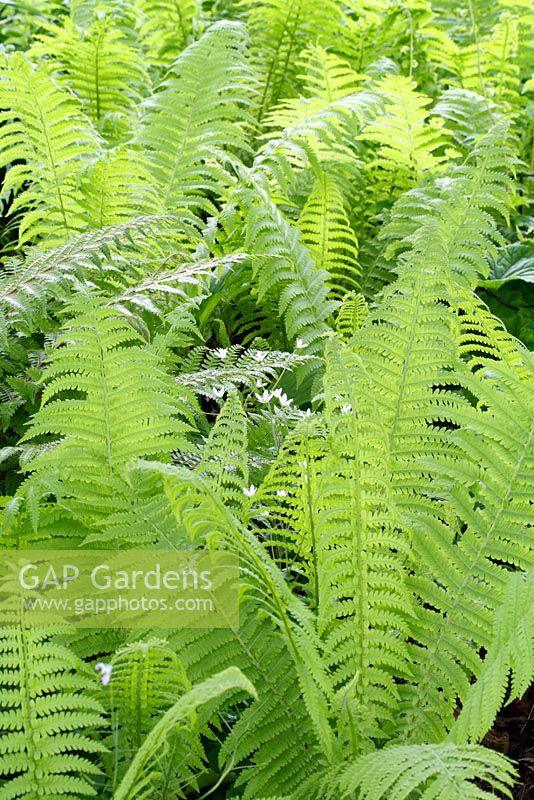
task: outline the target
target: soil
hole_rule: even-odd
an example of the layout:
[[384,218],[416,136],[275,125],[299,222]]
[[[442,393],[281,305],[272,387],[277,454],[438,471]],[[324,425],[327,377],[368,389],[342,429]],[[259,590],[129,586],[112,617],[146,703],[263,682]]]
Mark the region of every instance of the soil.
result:
[[514,794],[514,800],[534,800],[534,683],[523,697],[504,708],[497,718],[493,727],[484,740],[483,744],[510,757],[517,763],[520,774],[520,781],[516,787]]

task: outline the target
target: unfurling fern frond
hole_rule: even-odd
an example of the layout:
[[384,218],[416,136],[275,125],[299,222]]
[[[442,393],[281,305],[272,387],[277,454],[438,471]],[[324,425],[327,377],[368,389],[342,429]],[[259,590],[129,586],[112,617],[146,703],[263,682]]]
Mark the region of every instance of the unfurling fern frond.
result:
[[248,109],[255,94],[255,79],[246,58],[247,36],[245,28],[238,23],[221,22],[212,26],[199,40],[188,47],[174,63],[161,87],[146,103],[136,142],[148,161],[148,167],[159,188],[164,208],[175,210],[187,207],[204,209],[212,213],[215,206],[208,196],[219,197],[230,182],[230,176],[225,167],[235,156],[236,151],[248,149],[247,136],[250,120]]
[[36,800],[61,797],[69,800],[97,795],[91,783],[101,772],[93,755],[105,752],[105,747],[91,737],[91,733],[104,725],[103,709],[92,694],[93,685],[87,671],[71,650],[57,643],[54,638],[54,631],[43,628],[30,630],[23,624],[0,629],[0,687],[1,697],[0,724],[2,731],[0,742],[0,773],[2,777],[0,796],[11,799]]
[[144,740],[114,795],[114,800],[150,800],[153,796],[153,778],[160,770],[159,759],[167,744],[168,737],[175,731],[177,726],[189,721],[190,726],[197,708],[207,703],[217,701],[231,693],[247,694],[256,697],[256,690],[238,668],[231,667],[193,687],[173,704],[163,715]]
[[343,296],[347,291],[358,290],[360,271],[357,259],[357,242],[355,234],[350,225],[344,206],[343,196],[333,176],[321,171],[316,180],[299,219],[299,227],[302,233],[302,241],[306,245],[318,266],[329,273],[329,282],[333,297]]
[[78,177],[91,156],[98,152],[100,145],[98,136],[81,112],[80,105],[71,93],[59,86],[49,64],[34,67],[21,54],[14,54],[0,69],[0,166],[9,167],[3,189],[4,193],[15,192],[17,196],[11,206],[11,211],[24,210],[19,230],[19,240],[21,244],[31,239],[46,237],[56,242],[63,240],[81,228],[82,210],[77,183]]
[[[419,797],[423,800],[491,800],[497,791],[507,798],[512,798],[511,790],[515,779],[515,772],[509,760],[500,754],[476,745],[459,747],[452,744],[401,746],[392,747],[363,756],[341,772],[335,789],[331,795],[327,794],[328,800],[347,800],[356,796],[361,800],[405,800],[409,797]],[[490,786],[489,790],[481,788],[480,781]]]
[[[191,688],[180,659],[164,640],[152,639],[145,641],[138,641],[120,648],[112,658],[113,670],[109,688],[113,730],[113,736],[111,742],[114,761],[114,789],[127,770],[134,756],[153,727],[168,709]],[[153,792],[173,791],[180,797],[184,796],[182,786],[195,785],[195,775],[204,771],[204,755],[198,735],[178,727],[167,731],[168,747],[160,759],[158,773],[153,778]]]

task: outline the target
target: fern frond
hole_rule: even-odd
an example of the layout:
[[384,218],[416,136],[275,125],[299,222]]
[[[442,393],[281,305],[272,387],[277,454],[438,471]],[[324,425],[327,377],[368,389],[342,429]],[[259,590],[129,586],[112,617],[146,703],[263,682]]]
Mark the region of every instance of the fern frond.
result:
[[365,127],[361,135],[362,140],[373,142],[378,145],[375,157],[371,159],[369,166],[376,182],[382,174],[384,180],[396,187],[403,189],[415,183],[425,174],[436,170],[446,159],[451,157],[452,151],[448,153],[446,149],[450,141],[450,135],[444,127],[443,119],[428,116],[427,108],[431,100],[416,91],[414,82],[406,78],[398,76],[388,76],[377,84],[376,89],[385,99],[384,113],[378,115],[375,120]]
[[529,499],[531,478],[534,468],[534,410],[532,404],[532,376],[528,383],[506,366],[490,360],[487,364],[487,377],[480,371],[473,376],[468,373],[456,378],[476,399],[477,407],[462,407],[451,413],[451,421],[460,428],[451,438],[457,448],[455,457],[434,458],[433,471],[436,476],[433,507],[413,520],[415,532],[414,547],[419,563],[425,564],[425,571],[412,580],[415,592],[421,597],[416,626],[418,645],[412,648],[413,683],[402,688],[405,709],[400,729],[403,741],[437,740],[452,724],[455,699],[468,703],[470,689],[469,676],[477,677],[484,668],[478,652],[491,646],[491,630],[496,610],[503,602],[511,568],[531,569],[534,562],[533,516]]
[[[405,800],[409,797],[419,797],[423,800],[491,800],[497,791],[507,798],[512,798],[511,791],[516,773],[509,760],[500,754],[476,745],[457,746],[450,743],[433,746],[429,745],[391,747],[363,756],[340,774],[339,785],[342,794],[329,795],[333,799],[339,797],[349,799],[357,795],[360,800]],[[487,790],[480,787],[479,780],[492,788]]]
[[55,641],[53,630],[43,629],[30,630],[23,624],[0,629],[0,724],[3,732],[0,741],[0,772],[3,777],[0,794],[7,799],[23,798],[30,800],[61,797],[67,800],[77,800],[82,796],[95,796],[96,792],[91,783],[101,771],[94,760],[94,754],[105,752],[105,747],[91,737],[90,732],[104,725],[103,709],[92,695],[92,682],[81,663],[70,650]]
[[317,528],[320,605],[318,612],[319,629],[324,636],[328,663],[332,669],[348,731],[349,746],[356,755],[367,747],[370,740],[382,738],[398,699],[394,676],[407,678],[406,652],[404,641],[412,613],[410,595],[406,585],[409,548],[406,535],[401,529],[390,486],[388,443],[384,426],[372,393],[365,391],[361,371],[360,360],[344,346],[332,341],[326,349],[325,400],[328,427],[326,455],[319,469],[319,518]]
[[188,448],[185,436],[192,421],[191,409],[184,388],[178,397],[171,378],[165,373],[157,356],[139,345],[139,337],[119,313],[90,297],[85,297],[74,307],[75,317],[58,338],[43,376],[46,383],[40,409],[23,441],[50,435],[60,437],[55,447],[39,454],[31,463],[32,474],[23,485],[21,492],[52,493],[63,507],[95,519],[114,510],[113,494],[121,493],[122,471],[127,463],[143,455],[167,458],[175,447]]
[[304,353],[315,354],[322,348],[322,342],[329,329],[327,320],[338,303],[328,299],[328,274],[320,265],[316,265],[305,247],[301,243],[298,230],[287,221],[265,191],[257,183],[254,190],[245,190],[239,193],[246,212],[246,248],[251,252],[257,252],[263,255],[258,265],[253,264],[258,287],[258,297],[260,304],[263,297],[272,294],[278,300],[279,314],[283,318],[287,336],[290,340],[301,339],[305,347]]
[[343,299],[337,315],[336,324],[336,330],[343,340],[347,341],[360,329],[368,315],[369,309],[363,294],[350,291],[346,294]]
[[230,182],[230,176],[225,167],[237,150],[247,151],[248,108],[255,93],[255,80],[246,58],[247,37],[245,28],[237,22],[219,22],[214,25],[196,42],[191,45],[178,57],[161,87],[147,102],[136,139],[136,145],[147,157],[149,169],[161,192],[163,206],[169,210],[190,207],[214,213],[214,205],[208,196],[219,197]]
[[77,179],[89,158],[99,151],[100,144],[99,137],[81,112],[81,107],[72,94],[58,85],[52,68],[46,63],[34,68],[22,54],[14,54],[0,70],[0,141],[1,147],[0,166],[9,167],[3,188],[4,194],[12,190],[17,195],[11,207],[12,212],[22,210],[23,214],[19,229],[19,243],[23,244],[29,240],[44,237],[60,241],[79,229],[82,210],[77,189]]
[[150,63],[162,66],[169,66],[179,55],[182,50],[191,43],[195,31],[198,26],[201,3],[197,0],[137,0],[137,6],[141,13],[139,34],[146,46],[150,57]]
[[509,577],[502,604],[498,607],[495,615],[491,640],[477,681],[470,688],[459,715],[455,721],[448,738],[457,744],[480,741],[490,729],[499,710],[503,705],[521,697],[527,690],[534,677],[534,637],[530,623],[534,609],[534,582],[533,573],[526,574],[516,573]]
[[357,259],[357,242],[355,234],[349,223],[348,216],[344,207],[344,198],[334,178],[322,170],[317,177],[299,219],[299,228],[302,233],[302,241],[306,245],[318,266],[329,273],[329,282],[333,297],[342,297],[348,291],[358,290],[360,271]]
[[29,327],[44,313],[47,301],[56,298],[63,299],[67,296],[68,288],[94,270],[98,270],[105,262],[112,260],[123,269],[126,260],[133,257],[146,239],[150,237],[155,223],[163,224],[163,218],[151,217],[138,217],[120,225],[76,236],[57,248],[44,250],[37,248],[29,250],[24,260],[20,258],[6,259],[4,273],[0,279],[0,307],[3,313],[3,322],[6,327],[22,326]]
[[135,107],[148,90],[148,77],[139,52],[127,43],[125,35],[113,22],[111,14],[99,14],[90,28],[83,30],[77,29],[70,19],[62,27],[51,26],[48,36],[40,37],[41,41],[30,50],[32,56],[52,58],[55,68],[61,70],[60,81],[71,89],[81,101],[83,110],[102,133],[114,139],[128,132],[128,121],[122,121]]
[[197,467],[198,471],[227,505],[238,510],[242,507],[245,499],[243,491],[248,485],[247,422],[247,418],[238,393],[232,392],[224,404],[211,430],[208,438],[202,450],[202,457]]
[[196,685],[173,704],[155,725],[143,742],[114,795],[114,800],[147,800],[153,796],[152,774],[158,769],[158,756],[165,747],[168,736],[178,725],[191,718],[199,706],[217,700],[229,693],[244,692],[253,697],[257,697],[255,688],[237,668],[231,667]]
[[297,84],[298,68],[296,58],[308,43],[325,41],[341,27],[343,15],[339,4],[333,0],[326,0],[319,4],[311,4],[303,0],[245,0],[244,5],[248,12],[248,27],[251,32],[252,48],[261,78],[262,88],[258,106],[258,119],[261,121],[266,112],[282,98],[294,95]]
[[247,349],[235,345],[230,347],[210,350],[201,347],[194,348],[182,364],[177,381],[182,385],[199,394],[219,400],[223,395],[243,387],[256,391],[259,384],[272,380],[286,371],[291,371],[310,363],[310,356],[278,351]]

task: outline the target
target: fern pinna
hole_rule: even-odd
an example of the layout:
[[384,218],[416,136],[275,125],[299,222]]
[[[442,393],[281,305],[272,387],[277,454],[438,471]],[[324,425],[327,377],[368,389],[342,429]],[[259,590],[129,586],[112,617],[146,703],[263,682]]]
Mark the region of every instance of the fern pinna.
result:
[[[0,634],[0,798],[136,800],[451,800],[528,796],[528,766],[485,746],[503,707],[530,691],[534,672],[533,402],[531,251],[528,202],[532,176],[530,10],[524,2],[471,0],[467,11],[449,0],[396,3],[367,0],[138,0],[8,3],[0,12],[1,251],[0,286],[0,505],[3,548],[150,550],[228,553],[239,557],[239,624],[223,609],[224,627],[92,629],[30,626],[25,613],[4,618]],[[529,721],[513,734],[528,751]],[[0,604],[12,588],[3,582]]]

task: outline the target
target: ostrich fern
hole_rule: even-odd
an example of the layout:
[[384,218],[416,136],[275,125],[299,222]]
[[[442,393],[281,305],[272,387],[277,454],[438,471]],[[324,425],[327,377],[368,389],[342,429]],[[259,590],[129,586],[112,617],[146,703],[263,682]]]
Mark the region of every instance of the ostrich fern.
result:
[[[247,800],[454,800],[512,796],[514,764],[482,744],[502,706],[524,694],[534,678],[533,613],[533,357],[484,303],[479,285],[498,293],[509,277],[504,266],[489,285],[490,270],[519,249],[526,259],[531,146],[528,118],[528,10],[521,0],[489,9],[486,0],[473,0],[465,17],[450,0],[393,4],[377,0],[111,0],[71,0],[64,3],[9,4],[1,10],[0,123],[4,263],[0,270],[0,456],[3,547],[225,551],[239,559],[240,624],[222,608],[217,627],[152,630],[69,631],[29,629],[23,614],[0,630],[0,798],[142,800],[221,798]],[[109,663],[110,680],[98,686],[93,662]],[[515,281],[515,292],[528,292],[526,268]]]

